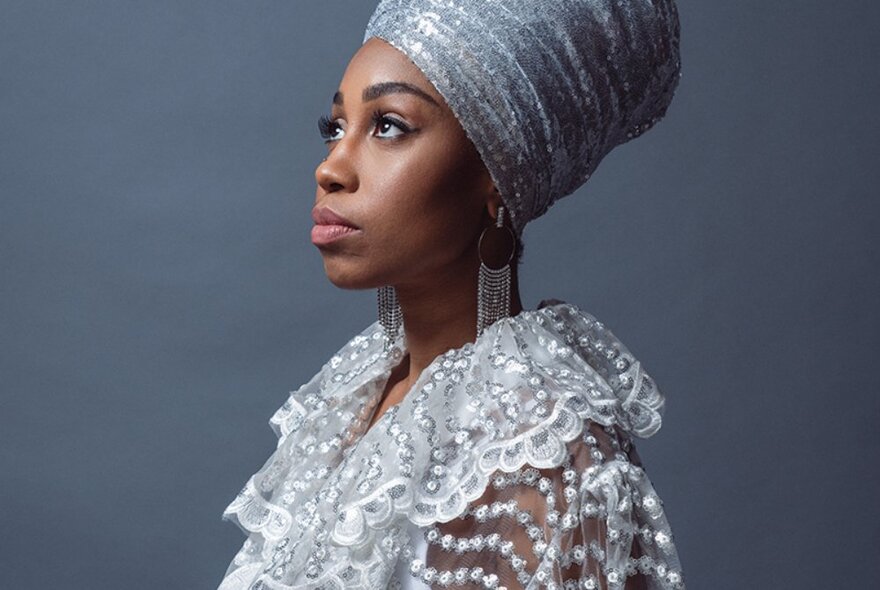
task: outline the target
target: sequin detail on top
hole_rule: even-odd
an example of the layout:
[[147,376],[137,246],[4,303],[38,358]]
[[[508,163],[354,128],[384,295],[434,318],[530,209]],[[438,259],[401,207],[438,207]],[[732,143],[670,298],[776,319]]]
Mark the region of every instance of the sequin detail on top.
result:
[[589,179],[603,158],[613,148],[643,134],[665,116],[681,77],[680,26],[675,2],[671,0],[381,0],[368,22],[363,41],[378,36],[408,56],[445,100],[481,156],[511,214],[511,221],[519,237],[527,222],[545,213],[556,200],[572,193]]
[[[684,588],[680,565],[662,504],[634,454],[630,436],[651,437],[660,428],[664,399],[655,384],[620,341],[594,317],[569,303],[557,302],[492,323],[476,341],[438,356],[420,375],[403,400],[365,430],[388,379],[407,351],[403,333],[385,353],[381,326],[375,322],[340,349],[311,380],[294,392],[269,421],[279,438],[277,449],[224,512],[224,518],[235,521],[249,537],[227,570],[221,589],[400,588],[398,561],[406,559],[412,579],[442,587],[469,584],[487,588],[583,588],[621,588],[631,576],[644,576],[648,588]],[[412,526],[424,533],[428,548],[426,558],[413,554]]]

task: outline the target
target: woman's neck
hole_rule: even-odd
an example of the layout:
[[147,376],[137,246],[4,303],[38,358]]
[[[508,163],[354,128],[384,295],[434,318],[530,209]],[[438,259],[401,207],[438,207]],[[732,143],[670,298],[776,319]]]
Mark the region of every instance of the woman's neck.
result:
[[[466,343],[475,341],[477,336],[477,282],[468,280],[449,285],[436,283],[429,289],[398,288],[397,293],[401,308],[409,362],[409,370],[405,372],[407,381],[414,382],[417,377],[436,357],[453,348],[459,348]],[[510,315],[517,315],[523,309],[514,272],[511,278],[511,294]]]
[[[403,324],[406,340],[406,355],[392,371],[370,424],[374,424],[388,408],[400,402],[421,374],[438,356],[451,349],[461,348],[464,344],[476,341],[477,301],[478,290],[474,272],[452,272],[446,277],[434,277],[429,287],[410,286],[395,286],[403,317]],[[512,267],[510,313],[517,316],[523,309],[519,295],[516,269]]]

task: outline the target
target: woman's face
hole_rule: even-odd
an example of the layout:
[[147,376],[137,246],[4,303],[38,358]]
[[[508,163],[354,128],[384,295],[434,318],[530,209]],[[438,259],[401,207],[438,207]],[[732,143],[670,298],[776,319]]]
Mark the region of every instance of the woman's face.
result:
[[477,269],[476,245],[482,229],[491,222],[488,209],[495,215],[500,198],[481,159],[448,106],[421,71],[405,55],[381,39],[371,38],[353,56],[344,74],[328,120],[323,120],[322,131],[328,145],[328,157],[316,167],[317,186],[315,211],[326,206],[358,228],[328,243],[320,241],[320,228],[312,231],[330,281],[341,288],[363,289],[389,285],[397,287],[424,286]]

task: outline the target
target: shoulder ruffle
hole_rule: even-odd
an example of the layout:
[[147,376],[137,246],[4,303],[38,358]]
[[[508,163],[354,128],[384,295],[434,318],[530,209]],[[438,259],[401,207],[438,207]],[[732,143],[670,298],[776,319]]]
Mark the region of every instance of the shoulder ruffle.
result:
[[354,494],[342,513],[346,517],[333,536],[340,543],[358,545],[369,538],[365,529],[384,526],[389,514],[404,512],[413,523],[422,526],[448,521],[461,515],[468,503],[482,495],[494,471],[512,472],[527,464],[540,468],[558,467],[567,457],[567,444],[582,432],[586,419],[608,426],[614,424],[634,436],[649,437],[661,427],[664,399],[658,388],[625,346],[600,321],[570,304],[560,303],[499,321],[476,343],[446,352],[427,368],[395,412],[387,413],[366,435],[363,442],[386,450],[372,462],[383,463],[383,483],[374,486],[368,477],[357,482],[356,488],[370,492]]
[[[394,527],[405,528],[407,520],[421,527],[458,518],[470,502],[482,495],[495,471],[513,472],[527,464],[540,468],[561,466],[567,455],[566,444],[581,434],[588,419],[606,426],[613,424],[633,436],[650,437],[661,427],[664,397],[627,348],[598,319],[568,303],[558,302],[494,322],[476,341],[438,356],[422,373],[402,402],[384,414],[372,428],[363,433],[391,372],[405,354],[405,338],[402,334],[388,353],[384,351],[382,327],[376,321],[339,350],[310,381],[294,392],[269,421],[279,438],[277,451],[249,481],[223,514],[251,535],[248,556],[240,553],[227,574],[259,559],[267,560],[262,572],[279,574],[277,588],[307,587],[294,584],[339,581],[342,587],[356,587],[352,579],[373,579],[387,569],[395,549],[375,542],[377,533]],[[272,558],[281,543],[284,563]],[[347,564],[339,569],[326,567],[326,563]]]

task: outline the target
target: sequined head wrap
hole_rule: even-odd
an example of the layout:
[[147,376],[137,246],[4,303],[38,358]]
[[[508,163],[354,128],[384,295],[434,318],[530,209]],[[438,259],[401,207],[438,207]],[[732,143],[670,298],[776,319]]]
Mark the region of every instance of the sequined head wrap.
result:
[[543,214],[555,201],[570,194],[587,181],[603,157],[616,146],[642,134],[664,116],[680,79],[679,22],[675,0],[381,0],[368,22],[364,38],[379,37],[407,55],[443,97],[479,153],[509,211],[518,238],[527,222]]

